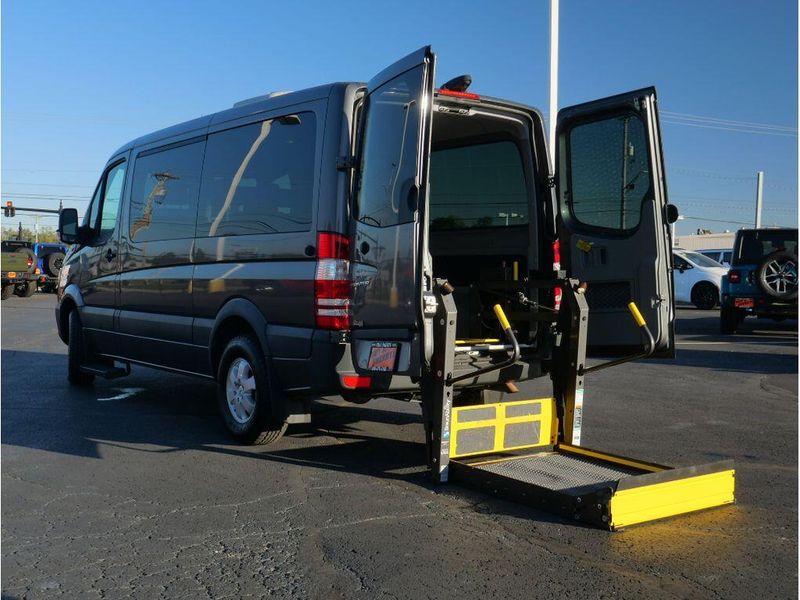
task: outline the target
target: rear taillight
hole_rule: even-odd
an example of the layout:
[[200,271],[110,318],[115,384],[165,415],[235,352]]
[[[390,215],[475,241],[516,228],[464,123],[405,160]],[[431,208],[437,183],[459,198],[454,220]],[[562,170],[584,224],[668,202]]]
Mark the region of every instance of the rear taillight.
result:
[[[552,245],[553,257],[553,271],[559,271],[561,268],[560,245],[560,241],[556,240]],[[559,311],[562,297],[562,290],[559,286],[553,289],[554,299],[554,309]]]
[[741,272],[733,269],[728,272],[728,279],[729,283],[740,283],[741,281]]
[[349,240],[345,235],[323,232],[318,234],[318,257],[315,281],[315,310],[316,326],[323,329],[345,330],[350,328],[349,304],[351,288],[350,275],[349,246]]
[[33,263],[33,258],[30,256],[28,256],[27,259],[27,264],[28,268],[32,267]]

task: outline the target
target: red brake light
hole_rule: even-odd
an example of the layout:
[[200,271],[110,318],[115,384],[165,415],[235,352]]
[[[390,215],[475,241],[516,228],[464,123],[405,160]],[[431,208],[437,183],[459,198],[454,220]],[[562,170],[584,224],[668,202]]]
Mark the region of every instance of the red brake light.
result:
[[326,329],[341,330],[349,329],[350,325],[349,302],[351,289],[349,251],[349,240],[345,235],[323,232],[318,235],[318,257],[315,281],[315,319],[317,327]]
[[479,100],[480,96],[477,94],[452,90],[444,89],[438,89],[436,94],[447,96],[469,99]]
[[30,256],[28,256],[27,259],[27,266],[30,268],[33,264],[33,258]]
[[[553,257],[553,271],[559,271],[561,268],[560,245],[560,241],[556,240],[552,245]],[[557,312],[560,308],[562,296],[562,290],[559,286],[553,289],[554,299],[554,308]]]
[[731,283],[740,283],[741,281],[741,272],[737,270],[730,270],[728,273],[728,281]]
[[342,386],[349,389],[365,388],[369,388],[371,385],[371,376],[348,375],[344,375],[341,380],[342,382]]

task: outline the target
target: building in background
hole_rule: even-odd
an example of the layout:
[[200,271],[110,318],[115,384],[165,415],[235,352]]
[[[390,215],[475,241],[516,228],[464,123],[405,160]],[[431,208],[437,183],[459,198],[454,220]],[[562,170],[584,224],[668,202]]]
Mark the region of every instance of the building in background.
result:
[[675,236],[675,246],[683,249],[690,250],[723,249],[729,249],[733,247],[735,232],[727,232],[723,233],[711,233],[701,234],[681,235]]

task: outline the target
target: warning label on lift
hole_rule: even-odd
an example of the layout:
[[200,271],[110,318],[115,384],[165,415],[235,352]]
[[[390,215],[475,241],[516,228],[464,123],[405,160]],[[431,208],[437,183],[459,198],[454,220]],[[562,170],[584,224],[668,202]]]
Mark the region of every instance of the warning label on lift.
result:
[[583,407],[584,389],[580,387],[576,389],[575,396],[572,435],[572,445],[579,446],[581,442],[582,412]]

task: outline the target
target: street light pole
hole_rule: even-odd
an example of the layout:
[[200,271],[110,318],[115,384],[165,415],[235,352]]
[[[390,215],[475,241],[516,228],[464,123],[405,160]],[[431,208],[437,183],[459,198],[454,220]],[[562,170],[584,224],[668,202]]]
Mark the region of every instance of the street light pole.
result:
[[763,187],[764,171],[757,171],[757,191],[756,202],[755,225],[756,230],[761,227],[761,218],[763,199]]
[[550,0],[550,87],[549,110],[549,152],[552,162],[552,167],[555,168],[556,159],[555,155],[556,127],[558,107],[558,56],[559,34],[559,0]]

